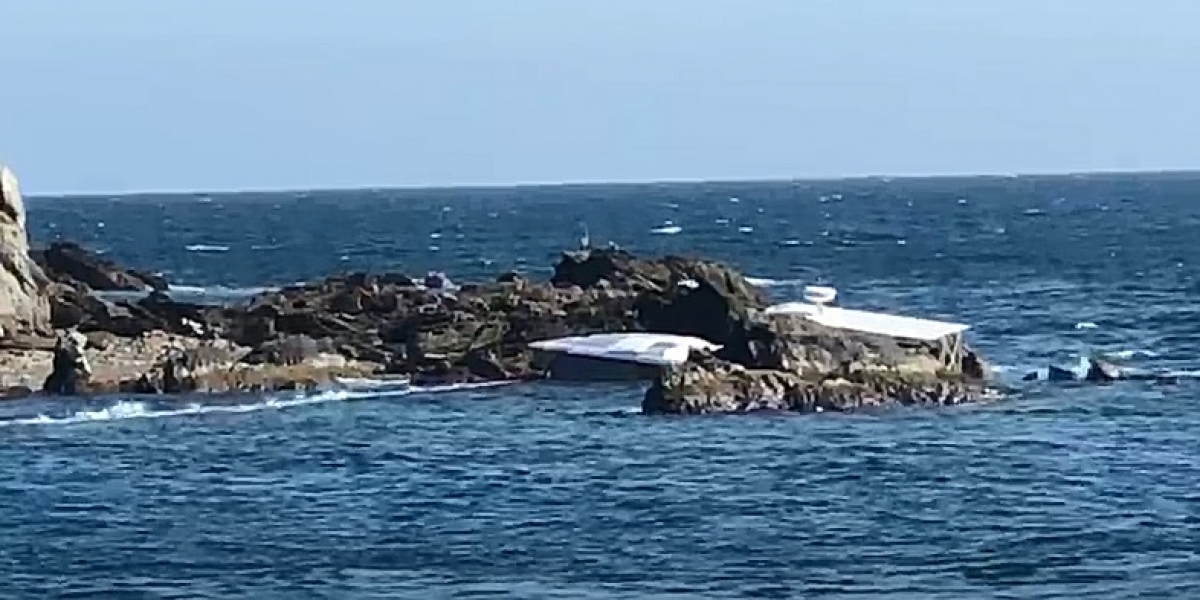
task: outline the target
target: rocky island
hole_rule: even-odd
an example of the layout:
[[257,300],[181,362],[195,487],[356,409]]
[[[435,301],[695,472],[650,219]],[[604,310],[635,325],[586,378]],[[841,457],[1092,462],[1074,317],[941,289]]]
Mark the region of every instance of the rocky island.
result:
[[[950,370],[937,346],[822,326],[801,317],[766,314],[767,298],[741,274],[720,263],[678,256],[644,260],[618,248],[564,252],[549,281],[533,281],[511,272],[492,281],[455,286],[436,274],[416,279],[398,273],[350,273],[258,294],[237,305],[205,305],[174,300],[163,277],[124,267],[73,243],[58,241],[39,251],[28,248],[23,202],[14,176],[3,168],[0,211],[0,382],[12,397],[44,390],[55,394],[216,392],[311,388],[338,377],[404,375],[416,384],[537,379],[545,376],[528,344],[535,341],[586,333],[641,331],[697,336],[720,346],[714,353],[694,353],[684,365],[662,368],[649,387],[642,407],[649,413],[698,413],[760,410],[841,411],[891,404],[953,404],[986,398],[984,362],[964,345]],[[113,300],[95,292],[132,291],[140,296]]]

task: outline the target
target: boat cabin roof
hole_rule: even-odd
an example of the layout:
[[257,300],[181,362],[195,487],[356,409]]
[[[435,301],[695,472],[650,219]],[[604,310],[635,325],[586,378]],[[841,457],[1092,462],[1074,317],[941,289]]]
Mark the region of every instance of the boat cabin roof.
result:
[[799,315],[818,323],[829,327],[897,338],[926,341],[936,341],[968,330],[970,325],[867,311],[828,306],[823,306],[802,302],[790,302],[771,306],[766,309],[766,314]]
[[660,333],[628,332],[624,333],[605,333],[544,340],[531,343],[530,347],[537,350],[598,358],[659,365],[681,364],[686,361],[692,350],[716,351],[720,346],[696,337]]

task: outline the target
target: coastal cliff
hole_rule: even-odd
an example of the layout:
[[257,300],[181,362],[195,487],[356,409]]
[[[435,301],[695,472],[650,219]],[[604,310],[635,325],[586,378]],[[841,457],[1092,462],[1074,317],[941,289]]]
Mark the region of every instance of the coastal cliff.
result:
[[48,333],[50,324],[50,311],[47,292],[47,280],[41,269],[30,257],[28,236],[26,230],[26,211],[16,176],[5,165],[0,165],[0,338],[11,343],[25,337]]

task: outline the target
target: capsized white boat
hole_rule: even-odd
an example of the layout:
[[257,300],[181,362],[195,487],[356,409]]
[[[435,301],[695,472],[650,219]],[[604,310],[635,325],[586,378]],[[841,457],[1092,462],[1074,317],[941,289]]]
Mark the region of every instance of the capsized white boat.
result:
[[769,315],[796,315],[828,327],[887,337],[928,342],[938,342],[941,346],[940,358],[951,368],[960,369],[963,347],[962,334],[971,327],[965,324],[844,308],[826,305],[837,297],[837,291],[831,287],[809,286],[804,291],[805,302],[790,302],[769,306],[764,312]]
[[656,376],[660,367],[685,363],[692,350],[715,351],[721,347],[701,338],[663,333],[628,332],[624,333],[606,333],[550,339],[531,343],[530,347],[549,358],[546,365],[550,378],[568,380],[641,380]]

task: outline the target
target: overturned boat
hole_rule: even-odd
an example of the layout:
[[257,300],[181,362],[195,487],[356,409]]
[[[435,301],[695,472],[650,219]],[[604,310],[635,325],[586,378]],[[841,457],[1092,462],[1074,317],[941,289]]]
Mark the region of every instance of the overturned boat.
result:
[[[837,298],[837,290],[831,287],[809,286],[804,289],[804,301],[783,303],[768,307],[763,313],[770,315],[799,316],[826,327],[901,340],[936,344],[939,351],[937,357],[947,372],[958,373],[963,372],[964,344],[963,335],[971,327],[966,324],[844,308],[829,305]],[[973,369],[978,365],[968,365]]]
[[637,381],[655,379],[663,367],[684,364],[693,350],[713,352],[719,349],[719,345],[697,337],[660,333],[627,332],[623,333],[605,333],[567,337],[534,342],[529,345],[537,355],[536,359],[545,369],[550,379],[573,381]]

